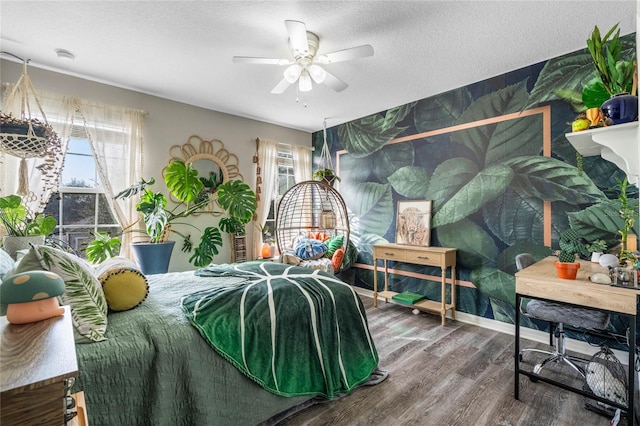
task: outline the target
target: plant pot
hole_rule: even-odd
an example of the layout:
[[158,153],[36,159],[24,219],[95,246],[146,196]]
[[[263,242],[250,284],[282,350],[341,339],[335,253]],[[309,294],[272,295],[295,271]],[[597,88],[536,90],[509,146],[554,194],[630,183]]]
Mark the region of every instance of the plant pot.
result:
[[161,243],[133,243],[130,245],[135,257],[137,263],[144,275],[152,274],[167,273],[170,260],[170,258],[176,241],[168,241]]
[[30,244],[37,245],[43,245],[45,240],[45,236],[41,235],[35,235],[31,236],[3,236],[3,248],[15,261],[19,250],[28,249],[30,248]]
[[555,265],[558,277],[562,279],[566,279],[575,280],[577,275],[578,269],[580,268],[580,264],[577,262],[572,263],[555,261],[554,265]]
[[610,99],[604,102],[601,106],[601,110],[603,111],[604,119],[610,119],[613,124],[622,124],[638,120],[638,97],[630,94],[623,93],[621,94],[613,95]]

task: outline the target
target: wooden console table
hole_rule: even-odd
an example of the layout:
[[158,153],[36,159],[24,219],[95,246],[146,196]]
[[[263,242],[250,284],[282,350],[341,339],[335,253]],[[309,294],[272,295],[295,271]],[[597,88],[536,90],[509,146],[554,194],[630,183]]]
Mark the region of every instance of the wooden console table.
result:
[[597,264],[581,260],[576,280],[558,279],[554,264],[557,258],[550,256],[516,273],[515,346],[515,368],[514,395],[515,399],[519,399],[519,374],[525,375],[533,379],[554,385],[626,411],[629,424],[636,425],[635,418],[635,402],[637,398],[637,389],[635,365],[635,352],[632,347],[628,352],[628,400],[632,402],[628,407],[595,395],[594,394],[520,368],[520,312],[518,308],[522,297],[527,297],[562,303],[569,305],[592,308],[620,315],[629,318],[629,342],[636,342],[637,312],[640,294],[640,290],[593,283],[589,279],[590,275],[597,272],[607,272],[607,269]]
[[[404,245],[388,243],[388,244],[374,244],[374,306],[377,306],[377,298],[379,293],[388,302],[397,292],[389,291],[388,282],[388,260],[392,261],[439,267],[441,268],[441,301],[423,300],[411,305],[407,304],[402,305],[430,312],[439,312],[442,320],[442,325],[446,324],[446,311],[451,310],[451,318],[455,320],[455,298],[456,280],[455,276],[456,258],[456,248],[414,246]],[[378,292],[378,260],[384,260],[384,291]],[[446,303],[446,270],[451,267],[451,300],[449,304]]]

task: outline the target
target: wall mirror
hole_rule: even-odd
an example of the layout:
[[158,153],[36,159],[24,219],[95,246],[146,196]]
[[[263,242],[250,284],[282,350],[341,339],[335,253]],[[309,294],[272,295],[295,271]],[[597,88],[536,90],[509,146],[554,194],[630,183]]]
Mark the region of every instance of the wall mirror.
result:
[[212,211],[220,210],[216,206],[215,188],[220,184],[235,179],[243,180],[243,176],[239,172],[239,161],[237,156],[229,152],[224,146],[223,142],[217,139],[208,140],[204,140],[198,136],[192,135],[185,144],[172,146],[169,151],[170,161],[178,160],[187,163],[191,163],[198,172],[198,176],[204,179],[205,186],[211,194],[212,202],[203,210]]

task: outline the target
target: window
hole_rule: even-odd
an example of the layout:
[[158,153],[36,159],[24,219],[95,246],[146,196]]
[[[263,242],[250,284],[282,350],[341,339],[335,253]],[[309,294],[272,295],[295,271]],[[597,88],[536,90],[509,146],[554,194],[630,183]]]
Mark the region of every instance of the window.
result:
[[295,184],[293,168],[293,154],[289,146],[278,145],[278,170],[276,178],[277,182],[274,189],[274,193],[272,197],[272,201],[267,219],[265,228],[269,228],[267,232],[263,233],[263,240],[266,241],[270,238],[274,238],[275,232],[276,214],[277,206],[283,194]]
[[53,194],[45,209],[45,213],[53,215],[59,222],[52,236],[57,239],[67,244],[81,256],[84,257],[86,246],[93,238],[92,233],[106,232],[113,236],[120,234],[122,230],[118,224],[108,204],[97,173],[96,166],[85,128],[76,126],[73,130],[70,138],[60,179],[58,194]]

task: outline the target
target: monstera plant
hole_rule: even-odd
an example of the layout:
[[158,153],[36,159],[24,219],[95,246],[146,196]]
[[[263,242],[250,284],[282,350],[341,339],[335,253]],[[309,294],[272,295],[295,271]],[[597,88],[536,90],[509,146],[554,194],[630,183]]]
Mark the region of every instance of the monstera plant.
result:
[[[252,218],[256,209],[256,199],[255,194],[248,185],[239,180],[231,180],[219,185],[213,197],[204,186],[192,164],[179,161],[171,161],[165,169],[164,180],[170,193],[179,202],[169,209],[167,196],[161,192],[154,192],[147,187],[155,183],[155,179],[143,180],[117,194],[114,198],[127,198],[140,194],[140,200],[135,208],[141,213],[150,246],[167,242],[172,232],[182,237],[182,252],[193,252],[188,261],[198,267],[208,265],[223,245],[222,232],[233,234],[244,233],[244,227]],[[190,234],[176,229],[178,225],[198,229],[186,219],[192,215],[201,213],[221,213],[226,215],[219,222],[219,226],[209,226],[203,229],[198,244],[194,247]],[[222,211],[210,211],[204,208],[213,201],[214,196]],[[94,256],[96,250],[91,250]]]

